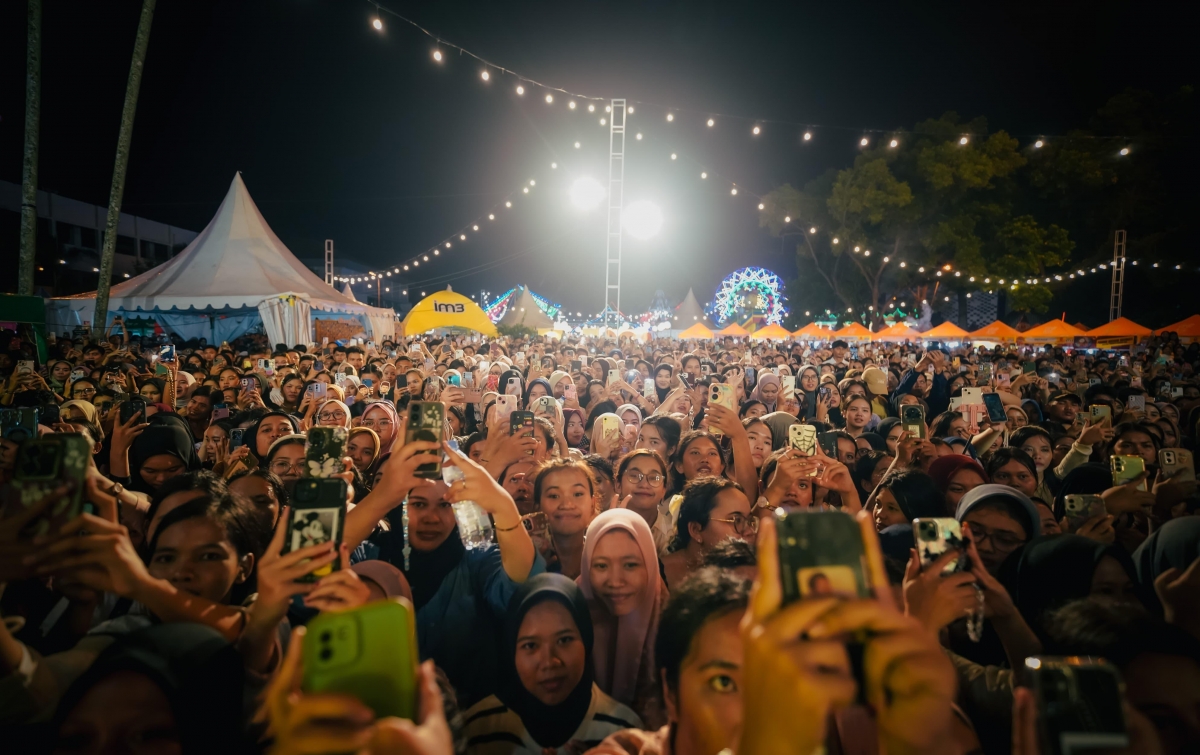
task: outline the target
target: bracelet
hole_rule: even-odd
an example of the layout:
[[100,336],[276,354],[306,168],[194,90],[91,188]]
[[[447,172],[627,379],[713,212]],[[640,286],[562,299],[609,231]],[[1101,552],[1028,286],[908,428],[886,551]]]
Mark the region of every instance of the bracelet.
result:
[[509,532],[517,529],[523,526],[523,521],[519,520],[517,524],[511,527],[507,528],[502,528],[498,526],[494,527],[496,532]]

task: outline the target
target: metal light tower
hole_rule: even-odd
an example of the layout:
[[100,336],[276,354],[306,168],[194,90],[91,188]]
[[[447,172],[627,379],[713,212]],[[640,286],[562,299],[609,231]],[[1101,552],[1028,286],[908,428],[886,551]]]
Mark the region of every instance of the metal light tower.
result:
[[325,282],[332,286],[334,283],[334,241],[328,238],[325,242],[325,253],[324,257],[325,269]]
[[1112,263],[1112,283],[1110,299],[1110,322],[1121,316],[1124,277],[1126,257],[1126,231],[1118,229],[1115,233],[1114,246],[1114,255]]
[[608,189],[606,260],[604,323],[616,325],[620,308],[620,287],[622,244],[622,222],[626,103],[626,99],[612,99],[611,104],[610,131],[610,155]]

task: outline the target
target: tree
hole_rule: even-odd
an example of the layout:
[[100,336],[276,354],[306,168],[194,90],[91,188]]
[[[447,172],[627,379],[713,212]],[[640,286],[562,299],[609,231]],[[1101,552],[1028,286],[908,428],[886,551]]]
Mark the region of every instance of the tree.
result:
[[1018,212],[1019,172],[1027,163],[1015,140],[1003,131],[988,135],[984,118],[962,123],[954,112],[918,124],[912,132],[885,137],[858,155],[852,167],[821,177],[799,191],[785,184],[767,195],[759,224],[779,236],[798,231],[797,260],[801,273],[824,282],[833,298],[851,314],[864,311],[876,322],[893,300],[906,297],[927,298],[930,285],[942,295],[956,294],[960,302],[960,319],[965,322],[965,296],[973,290],[1004,287],[1014,309],[1039,309],[1050,299],[1044,284],[1026,284],[1025,280],[1068,261],[1072,246],[1066,231],[1054,225],[1044,226],[1032,212]]

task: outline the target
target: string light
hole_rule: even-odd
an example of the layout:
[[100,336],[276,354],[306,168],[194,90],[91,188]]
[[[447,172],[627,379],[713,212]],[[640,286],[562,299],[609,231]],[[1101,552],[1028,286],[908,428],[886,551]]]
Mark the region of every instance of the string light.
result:
[[760,211],[765,209],[765,205],[763,203],[759,203],[758,206],[758,208]]
[[485,82],[490,80],[490,75],[488,71],[484,69],[481,73],[481,77],[484,82],[485,80]]
[[784,221],[786,224],[790,224],[791,222],[791,217],[789,216],[785,216]]
[[666,115],[666,120],[669,122],[673,122],[674,118],[674,114],[669,112]]
[[707,172],[702,172],[701,174],[701,178],[703,179],[707,179],[708,175]]
[[814,226],[815,227],[810,227],[809,232],[810,234],[814,234],[817,232],[817,228]]
[[807,142],[812,140],[812,133],[806,131],[803,136],[803,140]]
[[552,104],[554,100],[552,94],[546,94],[545,96],[545,100],[547,104]]
[[516,93],[519,95],[524,95],[525,91],[524,87],[520,85],[519,84],[516,88]]
[[760,126],[754,126],[752,130],[753,135],[759,135],[761,132]]
[[383,29],[383,25],[381,19],[375,17],[372,21],[372,25],[375,30],[380,31]]
[[436,62],[441,62],[443,58],[441,51],[435,49],[432,54],[433,58]]
[[968,143],[968,139],[966,136],[962,136],[959,141],[960,146],[961,145],[965,145]]
[[738,194],[738,190],[736,187],[731,189],[731,195],[737,196],[736,195]]
[[634,107],[632,105],[627,108],[627,110],[628,114],[632,115],[635,111]]
[[1034,146],[1034,147],[1038,149],[1043,148],[1044,144],[1043,140],[1038,139],[1040,140],[1035,141]]
[[1127,147],[1125,147],[1120,150],[1119,154],[1122,156],[1126,156],[1130,153],[1130,149]]
[[506,208],[511,208],[512,206],[512,202],[510,201],[506,201],[505,204]]
[[894,139],[892,139],[888,145],[892,148],[896,148],[898,145],[898,140]]
[[864,147],[868,145],[869,141],[867,137],[862,137],[860,140],[859,144]]
[[676,153],[672,153],[670,157],[671,160],[677,160],[677,155]]
[[571,110],[575,110],[577,106],[576,102],[571,100],[568,104],[568,108]]
[[556,162],[552,162],[551,164],[551,168],[553,169],[557,169],[557,167],[558,167]]
[[640,141],[643,137],[643,136],[640,132],[636,134],[635,139]]
[[707,121],[707,126],[711,128],[715,125],[715,121],[711,118],[710,117]]
[[606,126],[607,122],[606,118],[601,117],[603,118],[600,118],[599,123],[601,126]]
[[589,104],[587,109],[589,113],[594,112],[595,108],[594,104]]
[[574,144],[574,148],[576,149],[580,149],[581,147],[581,143],[577,141]]
[[493,214],[489,214],[488,217],[489,220],[495,220],[495,215]]

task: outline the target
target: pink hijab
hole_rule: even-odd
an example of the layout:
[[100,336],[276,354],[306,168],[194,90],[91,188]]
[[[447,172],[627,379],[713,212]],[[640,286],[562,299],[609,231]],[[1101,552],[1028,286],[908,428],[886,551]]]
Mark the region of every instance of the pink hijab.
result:
[[[658,557],[651,532],[643,517],[630,510],[617,508],[604,511],[593,520],[587,531],[581,567],[581,575],[577,580],[588,602],[594,630],[593,662],[596,682],[601,689],[619,702],[633,707],[645,691],[653,694],[655,683],[654,644],[660,612],[668,593],[660,575]],[[617,529],[624,530],[632,536],[639,547],[647,569],[648,581],[634,611],[622,617],[614,616],[602,600],[595,595],[590,580],[590,563],[596,544],[609,532]]]
[[[380,435],[381,442],[379,450],[379,456],[381,457],[385,454],[390,453],[395,446],[402,429],[397,410],[391,402],[385,400],[369,402],[360,418],[360,426],[366,418],[367,414],[377,409],[383,411],[388,417],[392,421],[393,427],[392,437],[390,442],[385,443]],[[400,445],[404,445],[402,441]]]

